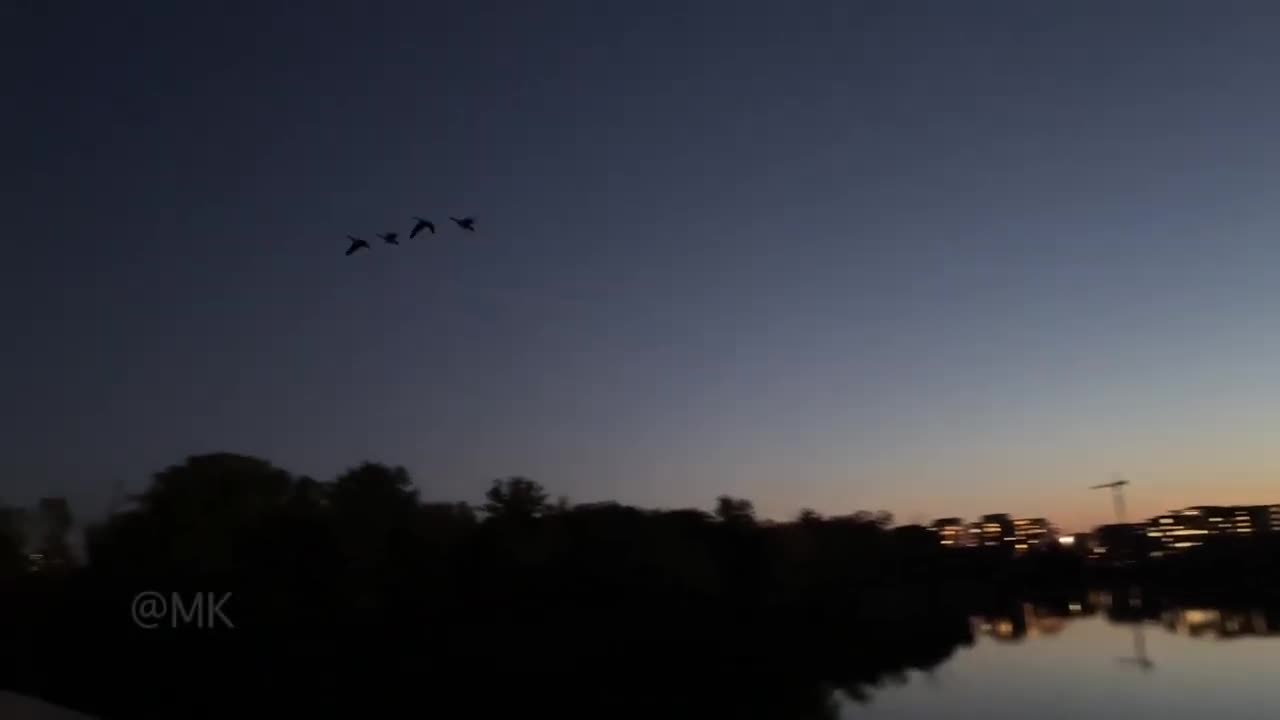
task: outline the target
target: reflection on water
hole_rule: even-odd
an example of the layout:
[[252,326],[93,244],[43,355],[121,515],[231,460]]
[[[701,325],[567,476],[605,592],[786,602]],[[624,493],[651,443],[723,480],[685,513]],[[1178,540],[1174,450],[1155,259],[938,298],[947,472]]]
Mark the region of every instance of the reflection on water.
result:
[[1114,605],[1112,593],[1100,592],[1060,604],[1034,603],[1020,603],[1015,610],[975,616],[971,620],[975,635],[988,636],[999,641],[1017,641],[1027,637],[1061,633],[1070,620],[1103,615],[1112,623],[1134,624],[1136,631],[1149,624],[1157,624],[1169,631],[1197,637],[1207,635],[1224,638],[1248,635],[1266,636],[1280,634],[1280,625],[1275,616],[1276,611],[1262,608],[1165,607],[1144,612],[1141,597],[1136,591],[1125,600],[1125,605]]
[[944,717],[1025,718],[1032,707],[1037,718],[1190,718],[1211,715],[1218,720],[1242,718],[1280,718],[1280,685],[1273,680],[1276,659],[1280,659],[1280,608],[1171,605],[1131,587],[1048,602],[1023,602],[990,609],[969,619],[975,643],[958,650],[946,663],[927,672],[910,672],[907,683],[875,690],[860,704],[842,702],[841,716],[889,718]]

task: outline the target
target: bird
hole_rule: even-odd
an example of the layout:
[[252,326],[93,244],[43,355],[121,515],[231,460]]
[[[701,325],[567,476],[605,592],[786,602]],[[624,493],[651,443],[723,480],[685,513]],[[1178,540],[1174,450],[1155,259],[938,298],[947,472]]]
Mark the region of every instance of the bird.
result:
[[416,222],[409,236],[412,240],[422,229],[426,228],[434,235],[436,231],[435,226],[431,221],[421,218],[415,216],[414,219]]
[[365,240],[348,235],[347,237],[351,241],[351,245],[346,252],[345,255],[349,256],[356,252],[362,248],[369,249],[370,247],[369,243]]
[[474,232],[474,225],[475,219],[471,217],[457,218],[450,216],[450,219],[454,221],[457,225],[463,229]]
[[378,237],[382,238],[386,243],[399,245],[398,237],[398,233],[394,232],[390,232],[385,234],[378,234]]

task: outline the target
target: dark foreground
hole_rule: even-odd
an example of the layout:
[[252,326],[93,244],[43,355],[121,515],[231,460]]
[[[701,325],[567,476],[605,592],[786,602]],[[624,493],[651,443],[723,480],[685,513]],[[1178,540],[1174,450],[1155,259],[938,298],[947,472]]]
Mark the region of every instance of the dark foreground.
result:
[[[481,521],[467,505],[420,503],[403,470],[364,465],[327,484],[296,478],[252,457],[202,456],[161,473],[136,505],[90,533],[85,565],[62,564],[34,573],[0,569],[0,686],[104,718],[257,716],[268,713],[323,717],[340,714],[523,717],[538,712],[569,715],[801,718],[834,717],[833,690],[861,699],[911,669],[930,669],[973,640],[971,616],[998,614],[1024,600],[1077,613],[1086,587],[1145,588],[1144,614],[1191,597],[1275,607],[1278,552],[1273,537],[1229,547],[1213,547],[1167,562],[1104,570],[1062,549],[1013,558],[996,552],[946,550],[923,527],[891,527],[886,516],[806,517],[792,524],[757,524],[747,503],[723,498],[714,515],[695,510],[647,511],[616,505],[551,505],[536,485],[519,479],[494,484]],[[135,600],[142,591],[184,599],[188,607],[137,621]],[[208,593],[224,600],[215,617]]]

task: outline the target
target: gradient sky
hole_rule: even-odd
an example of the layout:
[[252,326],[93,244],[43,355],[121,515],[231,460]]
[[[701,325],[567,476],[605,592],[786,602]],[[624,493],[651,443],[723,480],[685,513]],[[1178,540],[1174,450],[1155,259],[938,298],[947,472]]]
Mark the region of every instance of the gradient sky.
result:
[[[478,500],[491,478],[522,473],[575,500],[709,507],[720,492],[750,497],[764,516],[886,508],[904,522],[999,511],[1047,516],[1072,529],[1111,519],[1109,499],[1083,488],[1120,472],[1131,478],[1134,516],[1196,503],[1280,502],[1280,10],[1266,2],[587,2],[309,3],[21,2],[4,4],[3,208],[10,248],[3,267],[5,432],[0,450],[0,500],[67,494],[82,514],[101,513],[116,482],[140,490],[153,472],[192,453],[226,450],[262,455],[294,471],[327,478],[366,458],[407,465],[427,498]],[[345,235],[408,229],[411,216],[476,215],[479,233],[443,233],[347,258]]]

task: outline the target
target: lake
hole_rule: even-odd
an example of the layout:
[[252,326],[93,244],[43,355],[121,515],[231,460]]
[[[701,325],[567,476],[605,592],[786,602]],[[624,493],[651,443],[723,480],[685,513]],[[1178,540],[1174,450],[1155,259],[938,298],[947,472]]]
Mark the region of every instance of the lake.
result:
[[1136,596],[1115,602],[1107,593],[1096,593],[1065,608],[1038,608],[1030,603],[1003,613],[971,618],[974,643],[958,648],[949,659],[928,671],[913,670],[868,693],[868,699],[860,704],[841,698],[840,716],[847,718],[905,719],[938,717],[1052,719],[1214,718],[1220,720],[1280,718],[1280,619],[1274,611],[1247,608],[1179,607],[1144,611],[1142,599]]

